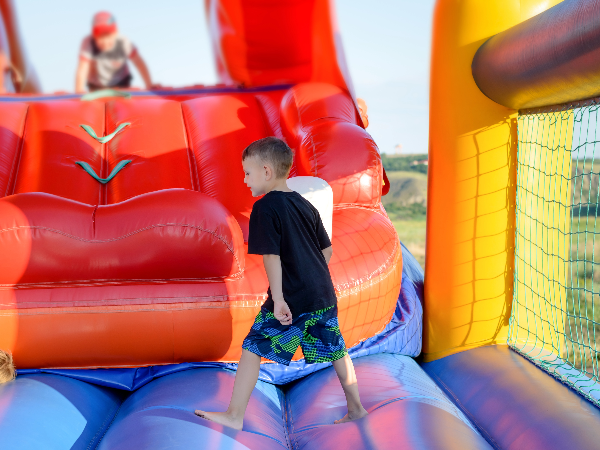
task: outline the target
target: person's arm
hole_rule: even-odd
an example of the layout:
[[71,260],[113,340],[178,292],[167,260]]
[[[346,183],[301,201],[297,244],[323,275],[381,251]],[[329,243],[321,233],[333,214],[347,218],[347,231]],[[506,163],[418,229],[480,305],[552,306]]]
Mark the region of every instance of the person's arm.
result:
[[76,71],[75,92],[77,93],[81,93],[85,92],[86,88],[86,84],[87,82],[90,69],[90,60],[82,58],[80,58],[78,66]]
[[151,89],[152,85],[151,79],[149,71],[145,62],[139,54],[139,52],[135,51],[130,58],[142,77],[143,78],[146,89]]
[[333,252],[332,246],[330,246],[322,250],[322,252],[324,256],[327,263],[328,265],[332,256]]
[[263,262],[269,283],[274,304],[274,314],[277,320],[284,325],[288,325],[292,323],[292,315],[288,305],[284,300],[282,288],[282,272],[280,256],[278,255],[266,254],[263,257]]

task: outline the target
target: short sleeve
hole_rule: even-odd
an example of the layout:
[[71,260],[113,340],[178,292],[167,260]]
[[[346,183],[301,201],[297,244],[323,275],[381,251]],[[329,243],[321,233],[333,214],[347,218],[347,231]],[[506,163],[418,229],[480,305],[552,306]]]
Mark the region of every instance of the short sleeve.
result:
[[121,36],[124,51],[127,56],[127,58],[129,58],[133,57],[136,53],[136,48],[132,43],[127,37]]
[[82,42],[80,52],[80,58],[85,60],[90,61],[93,59],[91,37],[87,36]]
[[263,255],[267,254],[280,255],[281,239],[281,228],[276,217],[266,208],[258,202],[254,206],[249,221],[248,254],[254,254]]
[[321,250],[328,248],[332,245],[326,230],[321,219],[319,212],[316,210],[317,227],[316,228],[317,236]]

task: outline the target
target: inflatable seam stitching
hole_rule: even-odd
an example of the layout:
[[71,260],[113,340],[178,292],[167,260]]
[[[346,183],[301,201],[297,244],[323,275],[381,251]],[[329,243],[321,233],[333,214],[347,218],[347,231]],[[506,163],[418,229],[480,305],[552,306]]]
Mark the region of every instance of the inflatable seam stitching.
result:
[[[43,230],[59,234],[72,239],[90,243],[100,243],[113,242],[127,238],[139,233],[156,228],[165,227],[182,227],[193,228],[210,234],[222,242],[233,256],[238,267],[238,271],[230,276],[237,276],[243,272],[241,265],[236,253],[229,243],[226,242],[224,238],[213,231],[205,229],[199,226],[195,226],[187,224],[157,224],[136,230],[124,235],[115,238],[103,240],[87,239],[72,235],[52,228],[37,226],[20,226],[0,229],[0,233],[22,229],[32,229]],[[213,278],[222,278],[220,277],[210,277]]]
[[[54,286],[61,287],[95,286],[108,285],[118,285],[141,282],[146,283],[191,282],[222,282],[223,279],[235,279],[241,277],[242,270],[231,275],[211,277],[195,278],[141,279],[126,279],[112,280],[97,279],[44,282],[9,284],[0,284],[0,288],[23,289]],[[343,298],[353,293],[362,291],[371,287],[375,278],[380,277],[379,281],[386,280],[396,268],[398,264],[389,265],[391,259],[397,260],[401,252],[393,251],[384,264],[380,266],[370,274],[351,283],[336,284],[334,286],[338,299]],[[0,304],[0,307],[11,305]],[[231,297],[228,295],[216,297]],[[87,302],[87,300],[82,300],[82,302]]]
[[[101,157],[100,164],[100,176],[107,176],[109,167],[109,159],[108,155],[110,146],[105,143],[100,143],[100,153]],[[101,184],[99,188],[98,199],[98,204],[106,205],[108,202],[109,193],[107,184]],[[108,130],[107,128],[110,120],[109,114],[110,115],[109,109],[106,101],[103,101],[104,109],[104,113],[102,116],[103,123],[102,126],[102,131],[105,136]]]
[[[192,307],[182,307],[166,309],[162,308],[150,308],[107,310],[106,309],[94,311],[58,311],[27,313],[28,312],[6,313],[0,312],[0,316],[4,317],[25,316],[41,316],[54,315],[77,314],[113,314],[147,312],[160,312],[181,311],[185,311],[199,309],[203,309],[203,306],[195,307],[198,306],[191,303]],[[254,306],[248,306],[248,307],[261,309],[259,308],[265,300],[262,300]],[[240,361],[238,360],[232,360],[226,362],[237,363]],[[43,309],[54,310],[58,308],[49,307]],[[116,367],[131,367],[131,365],[124,365],[122,366],[113,366]],[[163,363],[166,364],[173,364],[171,363]],[[79,368],[77,367],[69,367],[72,368]],[[83,310],[85,307],[81,307]]]
[[143,228],[138,229],[117,237],[103,240],[87,239],[70,234],[62,231],[47,227],[39,226],[18,226],[0,229],[0,233],[22,229],[39,229],[57,233],[83,242],[96,243],[102,243],[118,241],[142,232],[150,230],[154,228],[169,227],[185,227],[194,228],[211,234],[224,243],[231,252],[234,250],[224,240],[224,238],[214,232],[195,225],[174,223],[167,223],[165,224],[156,224]]
[[92,218],[92,236],[96,237],[96,233],[95,220],[96,214],[98,207],[98,205],[95,205],[93,210],[91,220]]
[[[165,89],[149,91],[130,91],[131,97],[142,97],[158,98],[162,96],[171,96],[173,97],[186,96],[197,94],[218,94],[229,93],[234,94],[240,92],[240,87],[236,86],[216,86],[212,87],[195,88],[176,90],[178,89],[170,90]],[[61,95],[49,94],[40,94],[43,96],[29,96],[17,97],[12,94],[0,95],[0,103],[23,103],[23,100],[30,102],[38,102],[80,99],[82,94],[65,94]],[[246,93],[258,92],[267,92],[282,91],[291,89],[294,86],[290,84],[278,84],[266,86],[253,86],[242,88]]]
[[[155,302],[148,302],[149,297],[114,298],[102,300],[92,300],[86,299],[52,303],[53,306],[35,306],[18,309],[47,309],[52,310],[57,309],[77,307],[82,308],[106,308],[124,306],[123,304],[114,304],[114,302],[129,302],[126,306],[163,305],[163,306],[176,304],[185,305],[192,305],[192,307],[187,307],[181,306],[177,308],[169,308],[169,310],[206,309],[227,307],[232,308],[254,308],[262,305],[266,299],[266,294],[235,294],[229,295],[206,295],[194,297],[188,296],[165,298],[151,298],[154,300],[160,300]],[[37,305],[47,305],[47,302],[20,302],[19,307],[30,304]],[[15,307],[14,303],[0,304],[0,310],[4,307]],[[235,297],[253,297],[250,299],[246,299],[236,300]],[[146,303],[132,303],[141,300],[146,300]],[[0,312],[0,316],[12,314]],[[83,306],[76,305],[76,303],[87,303]],[[152,310],[167,310],[163,308],[155,308]],[[100,304],[90,306],[89,304]],[[45,314],[42,311],[38,314]],[[32,316],[38,313],[31,313]]]
[[0,284],[0,291],[4,288],[15,289],[23,289],[45,287],[52,287],[53,284],[57,287],[91,287],[111,285],[116,286],[131,283],[149,283],[153,284],[157,283],[166,284],[172,282],[210,283],[212,282],[216,283],[221,282],[225,279],[230,280],[239,279],[242,273],[237,273],[232,275],[226,276],[199,278],[176,278],[154,279],[136,279],[138,278],[116,280],[110,279],[68,280],[70,281],[24,283],[16,284]]
[[380,210],[381,201],[377,205],[373,206],[357,203],[342,203],[334,204],[333,209],[335,211],[340,210],[351,209],[355,208],[356,209],[360,209],[370,211],[378,214],[389,219],[389,216],[383,214]]
[[[294,105],[299,126],[301,130],[303,128],[301,115],[300,113],[300,109],[299,109],[296,95],[296,91],[295,87],[291,89],[292,96],[294,101]],[[298,138],[298,132],[299,130],[291,130],[294,135]]]
[[99,442],[105,434],[108,427],[106,425],[110,418],[109,427],[113,420],[116,414],[122,405],[122,401],[113,412],[112,416],[107,415],[95,434],[94,435],[85,450],[91,450],[92,445],[100,433],[103,431],[102,435],[94,447],[95,449]]
[[192,150],[190,144],[190,140],[188,134],[188,128],[183,109],[183,102],[180,102],[181,120],[182,118],[183,132],[184,140],[186,147],[188,159],[188,163],[190,171],[190,178],[193,191],[199,191],[199,185],[198,172],[195,158]]
[[21,131],[20,142],[18,142],[18,150],[15,154],[15,157],[13,161],[13,165],[11,168],[11,173],[7,184],[5,196],[9,196],[9,192],[13,195],[15,190],[18,172],[20,165],[25,139],[26,126],[27,122],[28,114],[30,106],[28,104],[23,120],[23,126]]
[[[314,169],[314,175],[312,176],[318,177],[318,164],[316,150],[314,143],[313,137],[311,133],[308,133],[308,137],[309,137],[313,152],[313,157],[314,165],[313,163]],[[311,167],[311,171],[313,171],[313,167]]]
[[286,445],[288,449],[292,449],[291,437],[288,430],[287,422],[287,418],[288,410],[287,412],[288,405],[287,398],[285,394],[282,389],[278,389],[280,396],[280,402],[282,418],[284,434],[286,441]]
[[[98,442],[94,448],[94,450],[98,449],[99,446],[108,431],[114,422],[123,404],[123,402],[121,402],[121,403],[116,410],[112,418],[112,419],[106,428],[104,428],[104,431]],[[88,444],[88,450],[90,448]],[[91,444],[93,442],[90,442],[90,446]]]
[[284,392],[283,396],[284,400],[285,412],[285,418],[284,423],[286,436],[287,434],[289,438],[289,443],[292,450],[299,447],[296,438],[296,434],[294,428],[293,417],[291,405],[287,398]]

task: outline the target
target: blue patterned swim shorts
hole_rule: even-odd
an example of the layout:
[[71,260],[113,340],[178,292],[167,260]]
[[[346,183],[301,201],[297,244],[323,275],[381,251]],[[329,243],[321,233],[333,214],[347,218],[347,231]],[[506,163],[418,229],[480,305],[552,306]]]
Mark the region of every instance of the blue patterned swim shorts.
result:
[[298,347],[301,346],[306,363],[318,363],[334,361],[343,357],[347,354],[346,346],[339,328],[336,305],[317,311],[302,314],[292,320],[292,325],[282,325],[269,310],[263,307],[256,317],[253,325],[249,333],[243,342],[242,348],[275,362],[289,365],[292,358]]

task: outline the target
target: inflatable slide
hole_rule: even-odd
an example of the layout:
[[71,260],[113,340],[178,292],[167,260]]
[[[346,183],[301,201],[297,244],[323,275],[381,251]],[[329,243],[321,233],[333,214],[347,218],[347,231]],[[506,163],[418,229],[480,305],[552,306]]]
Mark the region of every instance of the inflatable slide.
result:
[[[571,236],[589,221],[592,212],[594,127],[580,124],[593,123],[600,82],[600,2],[593,0],[438,1],[435,9],[431,82],[430,159],[426,275],[400,241],[380,200],[389,188],[377,146],[365,128],[354,93],[331,0],[270,1],[258,0],[206,0],[205,5],[221,85],[100,92],[89,94],[43,95],[21,43],[11,0],[1,0],[4,51],[21,76],[0,99],[0,349],[12,352],[19,375],[0,387],[0,447],[15,449],[418,449],[593,449],[600,440],[598,365],[596,357],[593,277],[573,275],[573,264],[594,269],[593,245],[574,248]],[[260,259],[247,251],[248,222],[254,199],[243,182],[241,151],[252,141],[268,136],[283,138],[295,152],[288,185],[321,206],[334,249],[330,269],[338,298],[340,327],[356,369],[362,401],[370,415],[357,421],[333,425],[346,411],[344,394],[330,364],[306,365],[299,349],[289,367],[264,360],[241,432],[195,417],[193,409],[226,410],[244,337],[266,296],[268,282]]]

